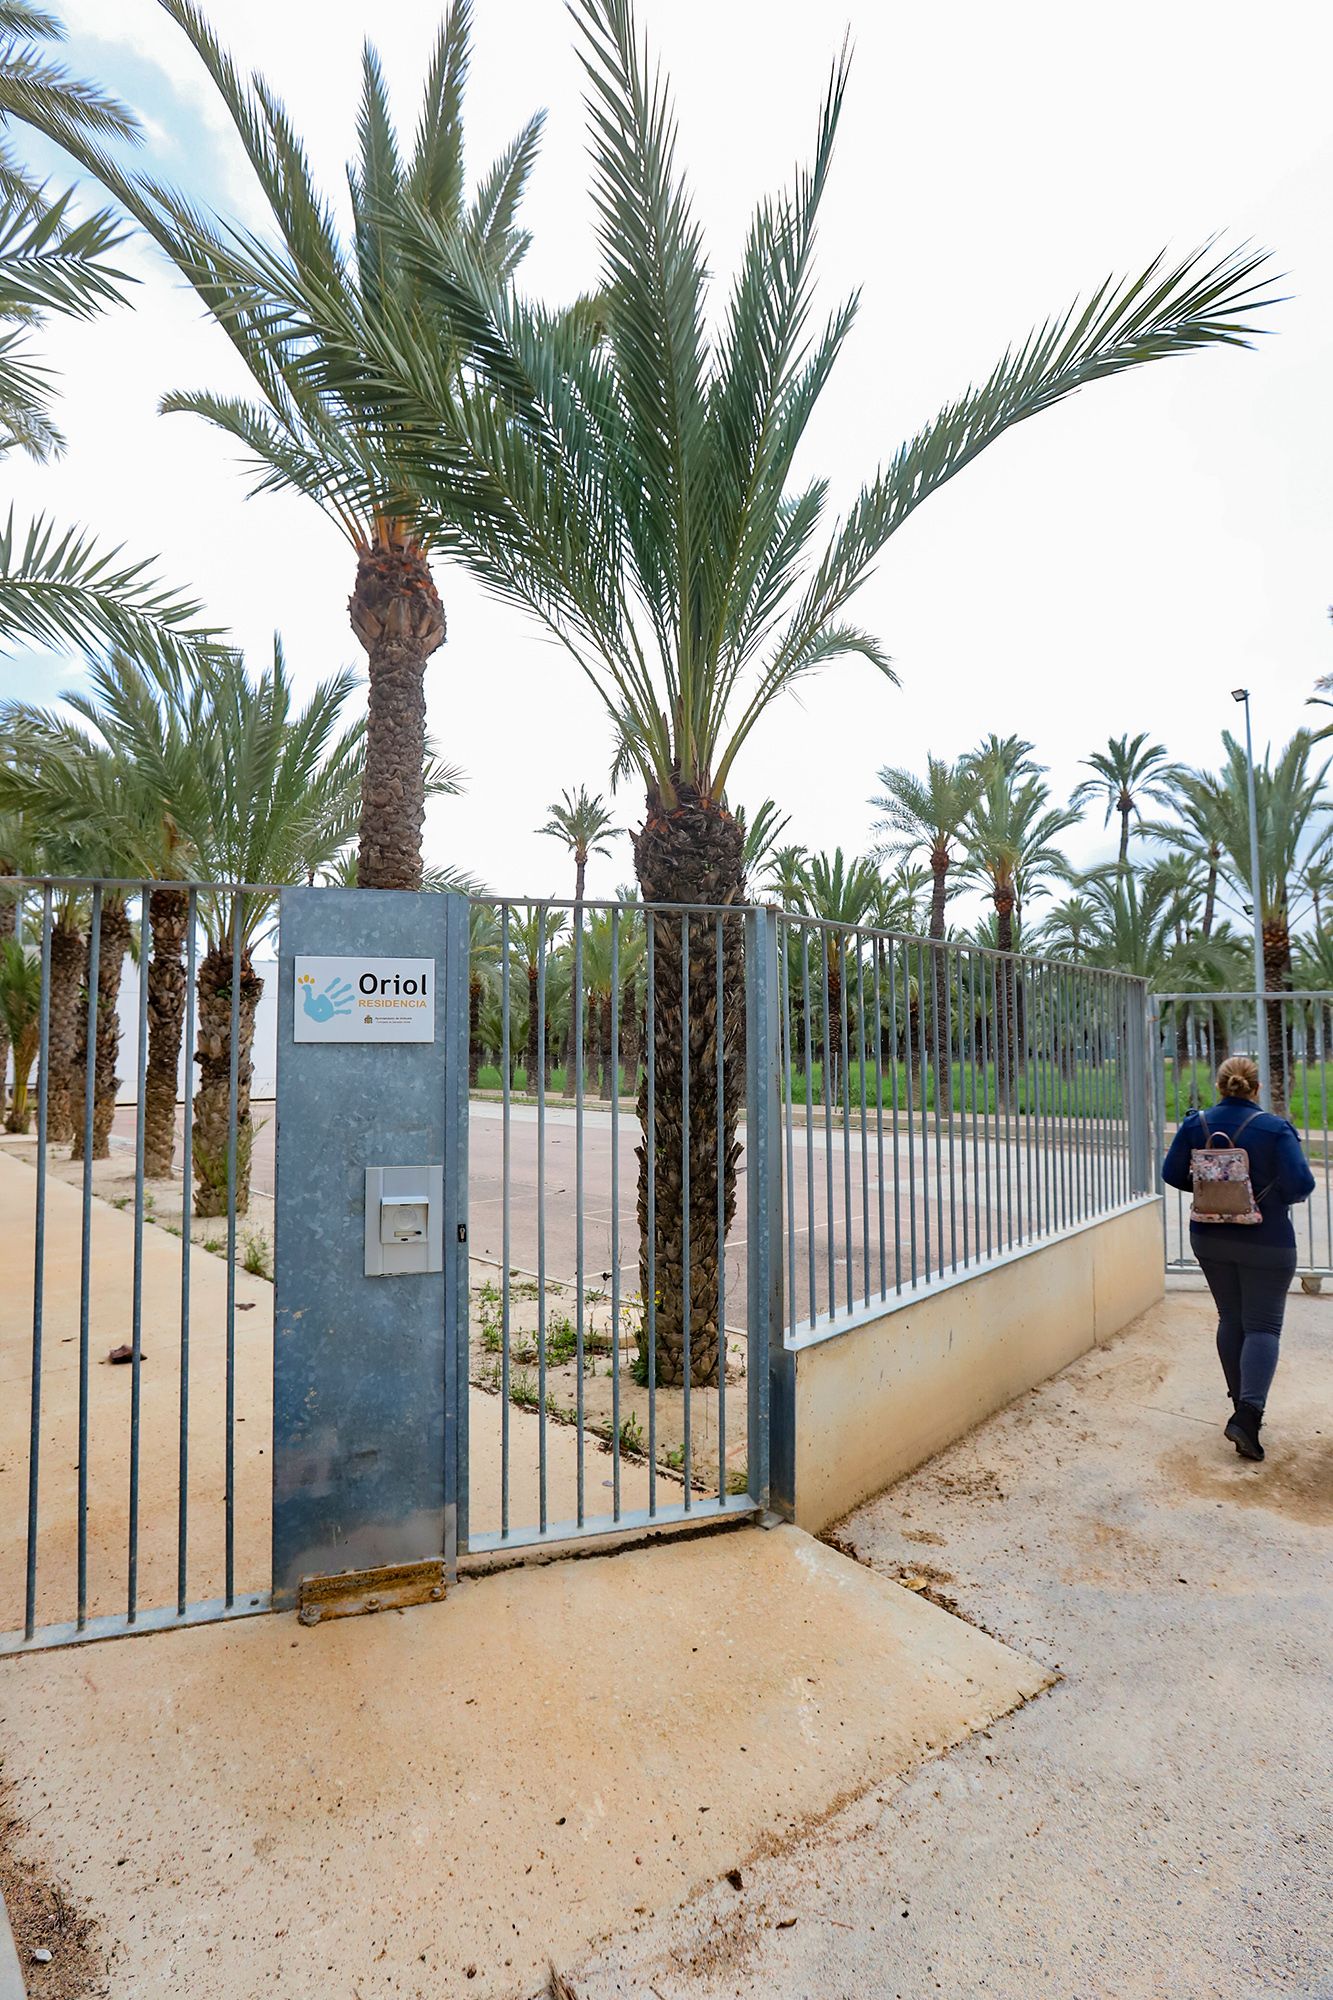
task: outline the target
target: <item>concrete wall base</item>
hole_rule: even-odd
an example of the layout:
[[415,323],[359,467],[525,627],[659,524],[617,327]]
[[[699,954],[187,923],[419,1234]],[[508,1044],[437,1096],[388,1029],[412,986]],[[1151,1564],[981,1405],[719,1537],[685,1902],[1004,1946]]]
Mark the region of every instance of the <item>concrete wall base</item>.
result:
[[791,1404],[789,1468],[796,1521],[815,1533],[924,1462],[1021,1394],[1115,1334],[1164,1295],[1160,1205],[1154,1197],[921,1298],[905,1300],[881,1316],[787,1352],[782,1363]]

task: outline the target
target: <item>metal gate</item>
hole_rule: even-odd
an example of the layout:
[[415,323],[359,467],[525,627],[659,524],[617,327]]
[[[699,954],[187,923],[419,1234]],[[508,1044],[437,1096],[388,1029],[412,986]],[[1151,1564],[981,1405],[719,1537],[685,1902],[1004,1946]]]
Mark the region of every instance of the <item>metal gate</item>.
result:
[[[1311,1290],[1333,1274],[1333,1185],[1329,1157],[1329,1115],[1333,1100],[1333,991],[1264,993],[1262,1025],[1254,992],[1157,994],[1150,999],[1152,1096],[1159,1163],[1178,1124],[1190,1111],[1214,1101],[1213,1078],[1220,1063],[1229,1055],[1247,1055],[1258,1061],[1263,1034],[1270,1078],[1270,1108],[1289,1118],[1301,1139],[1317,1184],[1309,1202],[1293,1211],[1300,1274]],[[1198,1271],[1190,1246],[1187,1196],[1167,1188],[1163,1204],[1164,1259],[1168,1271]]]
[[[8,1130],[0,1147],[0,1517],[0,1653],[303,1605],[312,1618],[395,1589],[406,1567],[429,1596],[468,1554],[756,1514],[768,1501],[769,1328],[782,1329],[776,925],[771,911],[471,903],[465,898],[247,885],[10,879],[17,933],[10,971],[30,987],[30,1019],[8,1059]],[[477,1069],[477,1006],[495,1002],[504,1075],[492,1094]],[[429,966],[430,1034],[416,994],[393,1011],[416,963]],[[274,1100],[254,1098],[252,1084],[277,1074]],[[533,1074],[510,1063],[520,1034]],[[518,970],[535,919],[537,952]]]

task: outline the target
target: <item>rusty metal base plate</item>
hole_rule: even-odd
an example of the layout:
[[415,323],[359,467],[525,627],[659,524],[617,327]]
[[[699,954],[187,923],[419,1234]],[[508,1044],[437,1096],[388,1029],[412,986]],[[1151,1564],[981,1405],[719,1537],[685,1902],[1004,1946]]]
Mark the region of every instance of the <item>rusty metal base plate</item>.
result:
[[329,1619],[404,1607],[443,1599],[447,1590],[443,1558],[302,1578],[298,1598],[298,1621],[307,1626]]

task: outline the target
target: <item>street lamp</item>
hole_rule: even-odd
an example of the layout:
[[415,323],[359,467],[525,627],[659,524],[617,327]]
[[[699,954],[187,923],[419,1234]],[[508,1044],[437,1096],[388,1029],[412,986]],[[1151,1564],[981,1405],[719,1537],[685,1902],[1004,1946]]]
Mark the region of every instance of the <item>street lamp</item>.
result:
[[1232,689],[1232,699],[1244,706],[1250,850],[1250,871],[1253,929],[1254,975],[1258,1048],[1257,1054],[1261,1096],[1266,1102],[1270,1100],[1270,1082],[1267,1011],[1264,1001],[1265,980],[1259,846],[1254,763],[1253,754],[1249,689]]

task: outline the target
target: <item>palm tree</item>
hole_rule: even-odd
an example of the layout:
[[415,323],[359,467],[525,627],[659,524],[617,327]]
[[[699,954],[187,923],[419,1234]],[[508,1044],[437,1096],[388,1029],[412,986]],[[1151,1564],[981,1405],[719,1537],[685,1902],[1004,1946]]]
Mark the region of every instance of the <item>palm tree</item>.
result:
[[[541,1028],[543,1015],[539,1000],[543,969],[550,970],[554,948],[566,928],[565,913],[534,905],[510,910],[510,946],[525,981],[527,1000],[527,1019],[525,1045],[525,1078],[527,1091],[534,1092],[544,1068]],[[549,1046],[551,1024],[547,1018],[545,1039]]]
[[[619,1093],[619,1073],[624,1052],[625,995],[632,990],[645,956],[645,942],[640,922],[622,912],[613,923],[613,912],[597,911],[590,917],[583,948],[582,968],[589,1015],[589,1052],[593,1057],[600,1098],[606,1102]],[[614,1034],[613,999],[620,990],[619,1037]]]
[[747,888],[753,893],[753,886],[763,875],[778,851],[781,837],[790,824],[791,814],[782,814],[774,799],[765,798],[751,819],[743,808],[737,807],[736,818],[743,832],[743,864]]
[[1079,963],[1083,962],[1096,929],[1097,913],[1093,904],[1085,895],[1075,894],[1052,906],[1046,913],[1035,935],[1046,955]]
[[[16,448],[42,463],[62,453],[65,442],[50,412],[51,374],[25,351],[28,338],[52,312],[87,319],[121,298],[128,280],[110,261],[124,237],[123,225],[107,210],[73,218],[71,192],[51,194],[17,156],[7,137],[11,117],[45,125],[73,138],[133,137],[140,128],[129,109],[95,85],[76,78],[41,52],[40,43],[64,38],[61,23],[28,0],[0,0],[0,344],[0,459]],[[12,508],[0,535],[0,644],[63,648],[97,644],[178,644],[186,651],[209,644],[213,635],[193,628],[199,606],[167,591],[150,576],[148,563],[119,561],[121,550],[102,551],[82,530],[59,531],[42,515],[16,531]]]
[[[884,766],[877,777],[885,792],[869,802],[882,814],[875,830],[890,835],[882,850],[886,855],[907,860],[923,854],[931,869],[932,891],[928,937],[938,945],[945,939],[949,875],[958,843],[979,795],[982,781],[981,771],[975,760],[963,759],[954,764],[928,755],[925,781],[903,767]],[[934,976],[932,1045],[937,1051],[939,1102],[946,1114],[952,1107],[950,977],[947,953],[937,948],[932,954]]]
[[[200,680],[192,696],[191,740],[195,755],[179,800],[180,823],[207,880],[224,884],[305,882],[333,860],[355,832],[361,789],[365,718],[344,726],[341,719],[356,678],[346,670],[319,684],[303,708],[297,708],[280,641],[275,640],[272,664],[251,680],[239,655],[228,655]],[[235,1191],[238,1213],[248,1209],[252,1128],[250,1096],[255,1018],[263,984],[253,964],[253,946],[271,919],[273,899],[228,889],[199,900],[206,945],[198,973],[197,1087],[194,1104],[195,1214],[219,1216],[227,1209],[233,965],[239,957]]]
[[[566,790],[559,801],[549,806],[547,822],[536,830],[540,836],[558,839],[570,850],[575,866],[575,889],[572,925],[576,932],[581,928],[587,863],[592,854],[606,855],[619,830],[614,827],[612,814],[600,795],[591,795],[581,786],[576,794]],[[575,1094],[575,1028],[572,1008],[566,1043],[564,1096],[571,1097]]]
[[[6,936],[0,944],[0,1022],[13,1057],[14,1081],[12,1100],[3,1127],[10,1134],[27,1134],[30,1122],[28,1081],[39,1043],[41,991],[41,960],[15,936]],[[0,1068],[0,1112],[4,1107],[4,1071]]]
[[[828,925],[854,928],[864,922],[873,908],[879,886],[878,870],[872,859],[857,857],[846,859],[840,846],[831,855],[823,851],[805,858],[796,885],[795,905],[801,912]],[[840,1052],[846,960],[845,939],[840,929],[820,930],[820,966],[816,978],[824,984],[822,996],[818,991],[806,1001],[821,1026],[818,1052],[822,1067],[822,1088],[825,1101],[837,1097],[842,1087]]]
[[[1269,750],[1253,770],[1260,859],[1259,884],[1251,882],[1247,757],[1244,745],[1224,732],[1226,760],[1218,780],[1217,825],[1222,852],[1219,866],[1235,892],[1258,909],[1262,931],[1266,992],[1290,991],[1292,972],[1292,931],[1301,865],[1317,816],[1330,810],[1320,799],[1329,763],[1313,764],[1315,736],[1303,729],[1295,734],[1274,763]],[[1281,1005],[1266,1008],[1272,1109],[1284,1111],[1288,1052],[1282,1030]]]
[[1109,825],[1113,813],[1121,817],[1118,860],[1122,867],[1127,861],[1132,820],[1142,817],[1142,801],[1147,798],[1158,804],[1173,804],[1177,771],[1163,745],[1150,743],[1147,731],[1133,737],[1109,738],[1105,749],[1082,760],[1096,775],[1080,783],[1071,796],[1071,804],[1076,806],[1098,797],[1105,801],[1104,825]]
[[180,826],[181,797],[195,756],[190,733],[198,722],[187,700],[187,687],[163,657],[154,669],[115,653],[89,663],[89,688],[69,690],[60,699],[79,720],[16,703],[6,704],[0,719],[21,749],[18,764],[0,771],[0,800],[20,803],[34,821],[77,840],[81,828],[96,826],[107,852],[103,866],[111,874],[157,880],[162,886],[147,893],[146,914],[151,945],[139,968],[147,983],[148,1041],[145,1082],[144,1171],[152,1179],[172,1172],[180,1053],[187,1002],[184,955],[189,925],[189,891],[172,886],[198,874],[198,861]]
[[[1008,351],[994,370],[888,459],[829,534],[821,534],[829,487],[821,477],[792,485],[795,455],[856,313],[853,299],[811,332],[813,249],[848,72],[837,64],[819,119],[813,163],[789,192],[758,207],[728,304],[710,309],[707,256],[680,164],[669,90],[643,50],[630,0],[575,0],[590,95],[593,176],[603,267],[598,308],[556,314],[496,284],[450,233],[401,196],[393,202],[401,246],[440,325],[430,340],[406,312],[368,314],[357,298],[331,300],[292,260],[275,260],[264,302],[322,386],[357,410],[395,424],[413,488],[459,555],[499,597],[523,606],[550,629],[603,696],[622,754],[645,784],[645,818],[635,837],[636,872],[646,904],[736,904],[744,894],[743,833],[727,803],[734,765],[772,703],[838,657],[859,653],[892,678],[882,647],[846,613],[885,544],[921,503],[1010,428],[1092,382],[1171,354],[1248,341],[1262,259],[1247,251],[1213,260],[1204,252],[1100,289]],[[657,956],[656,1126],[648,1150],[664,1161],[689,1156],[693,1214],[712,1215],[719,1170],[725,1215],[734,1209],[733,1145],[717,1146],[714,1013],[741,1014],[743,978],[739,929],[724,956],[721,996],[715,990],[711,925],[690,926],[690,989],[695,1019],[690,1135],[683,1130],[679,927],[665,923]],[[665,1380],[682,1376],[682,1217],[676,1192],[658,1188],[658,1351]],[[702,1257],[691,1264],[703,1296],[717,1275]],[[721,1106],[723,1133],[734,1130],[739,1094]],[[697,1356],[698,1380],[717,1362]]]
[[907,859],[919,855],[927,860],[932,874],[932,896],[928,936],[934,940],[944,939],[946,931],[946,907],[949,891],[948,877],[962,833],[981,790],[981,775],[974,760],[965,759],[953,764],[928,754],[925,780],[903,767],[882,766],[877,777],[885,792],[869,801],[881,816],[874,830],[889,835],[881,850],[888,856]]
[[[991,756],[978,764],[983,783],[966,827],[967,873],[988,888],[995,911],[995,947],[1006,956],[1015,951],[1015,924],[1021,921],[1024,904],[1038,893],[1047,875],[1067,872],[1065,860],[1055,842],[1078,818],[1076,811],[1049,807],[1049,789],[1038,774],[1015,779],[1006,763]],[[1010,1104],[1017,1082],[1017,1065],[1023,1003],[1018,966],[1013,964],[997,967],[996,1069],[999,1102]]]
[[1074,810],[1048,807],[1049,789],[1039,776],[1029,776],[1016,784],[1002,766],[992,764],[982,770],[982,785],[965,827],[967,854],[965,873],[986,885],[995,908],[997,947],[1005,953],[1014,950],[1013,927],[1025,900],[1040,892],[1040,885],[1049,874],[1064,872],[1066,863],[1056,843],[1060,835],[1078,822]]
[[1215,921],[1218,883],[1223,850],[1220,822],[1226,809],[1221,782],[1213,775],[1199,771],[1177,768],[1172,772],[1170,801],[1183,825],[1173,821],[1143,822],[1142,831],[1151,839],[1192,857],[1206,872],[1200,934],[1206,938],[1212,935]]
[[64,147],[157,243],[230,338],[258,388],[258,403],[206,391],[171,394],[162,408],[198,414],[239,442],[256,471],[256,490],[291,489],[311,497],[344,535],[357,559],[350,622],[368,657],[370,689],[360,826],[359,882],[365,887],[416,888],[421,886],[426,663],[445,638],[445,617],[430,566],[441,539],[415,499],[402,469],[393,424],[359,421],[335,398],[322,394],[270,314],[268,293],[276,269],[315,288],[334,314],[414,327],[422,340],[417,277],[384,218],[399,199],[495,283],[505,283],[528,245],[515,219],[539,140],[541,118],[532,119],[482,179],[470,204],[465,199],[462,113],[470,50],[471,0],[452,0],[429,63],[416,142],[409,158],[400,152],[378,59],[369,45],[364,53],[358,158],[349,170],[352,240],[341,242],[330,203],[314,187],[302,145],[277,97],[259,74],[245,80],[192,0],[159,0],[193,46],[233,122],[273,221],[271,242],[241,231],[147,175],[123,170],[89,134],[0,82],[0,109],[33,124]]

